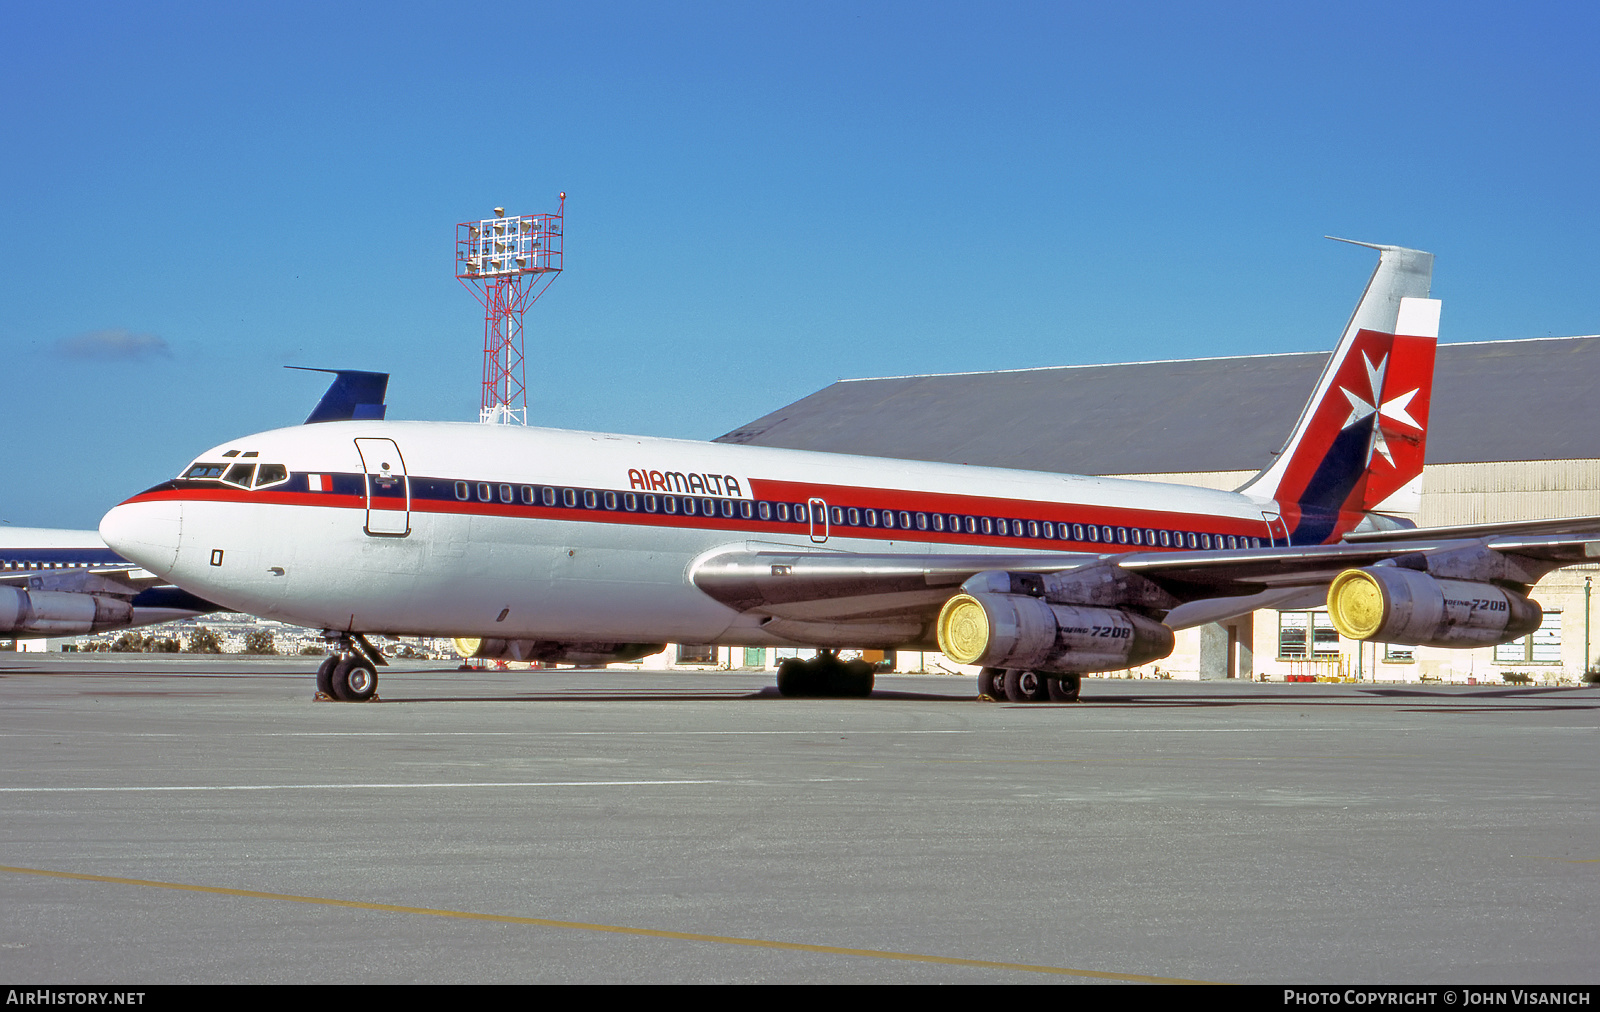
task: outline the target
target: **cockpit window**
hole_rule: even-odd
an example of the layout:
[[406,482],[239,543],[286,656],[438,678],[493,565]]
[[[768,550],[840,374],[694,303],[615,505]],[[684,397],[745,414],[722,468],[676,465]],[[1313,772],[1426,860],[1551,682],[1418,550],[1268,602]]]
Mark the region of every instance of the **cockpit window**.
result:
[[254,463],[239,463],[232,466],[222,478],[222,482],[248,488],[257,467]]
[[287,480],[288,476],[287,468],[283,465],[273,464],[260,464],[255,479],[255,487],[259,488]]
[[213,463],[195,463],[184,473],[183,477],[191,479],[215,479],[221,477],[226,465]]

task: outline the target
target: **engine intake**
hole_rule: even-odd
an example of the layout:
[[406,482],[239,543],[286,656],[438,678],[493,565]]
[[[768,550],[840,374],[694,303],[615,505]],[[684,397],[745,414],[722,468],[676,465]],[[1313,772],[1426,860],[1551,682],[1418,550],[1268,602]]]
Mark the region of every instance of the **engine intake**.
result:
[[1348,638],[1402,644],[1453,648],[1494,645],[1511,641],[1539,629],[1543,619],[1542,606],[1523,595],[1488,583],[1438,579],[1420,571],[1396,567],[1372,567],[1342,571],[1330,584],[1328,596],[1329,617],[1340,633]]
[[961,593],[947,601],[936,622],[939,648],[957,663],[1062,674],[1080,674],[1134,667],[1169,655],[1174,647],[1174,633],[1167,626],[1138,614],[1119,609],[1053,604],[1025,594]]

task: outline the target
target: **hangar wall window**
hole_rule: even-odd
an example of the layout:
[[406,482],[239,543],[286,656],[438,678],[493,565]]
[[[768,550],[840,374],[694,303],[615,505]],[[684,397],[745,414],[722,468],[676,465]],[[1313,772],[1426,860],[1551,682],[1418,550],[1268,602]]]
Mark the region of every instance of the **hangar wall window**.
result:
[[1310,612],[1279,612],[1278,658],[1283,660],[1329,659],[1339,657],[1339,635],[1326,611]]
[[1384,644],[1385,649],[1382,660],[1388,663],[1409,663],[1415,661],[1415,647],[1407,645],[1393,644]]
[[1494,662],[1498,664],[1561,664],[1561,611],[1545,612],[1541,627],[1531,634],[1495,647]]
[[685,664],[716,664],[716,647],[712,645],[701,645],[679,644],[676,663]]

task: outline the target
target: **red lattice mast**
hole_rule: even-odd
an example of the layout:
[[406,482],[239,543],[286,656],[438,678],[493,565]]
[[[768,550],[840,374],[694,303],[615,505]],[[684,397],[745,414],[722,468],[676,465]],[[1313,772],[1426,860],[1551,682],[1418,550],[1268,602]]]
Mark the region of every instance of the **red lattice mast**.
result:
[[484,363],[480,422],[527,424],[527,405],[522,316],[563,270],[563,222],[565,193],[560,193],[560,208],[555,214],[506,216],[504,208],[494,208],[494,217],[456,225],[456,278],[476,296],[485,309]]

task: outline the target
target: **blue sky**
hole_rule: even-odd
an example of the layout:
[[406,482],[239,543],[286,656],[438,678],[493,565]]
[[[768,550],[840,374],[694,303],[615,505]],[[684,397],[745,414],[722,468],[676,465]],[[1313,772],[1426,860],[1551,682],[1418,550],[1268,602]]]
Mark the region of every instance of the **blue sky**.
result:
[[552,210],[567,191],[567,270],[527,316],[531,418],[537,424],[708,439],[840,378],[1330,348],[1372,268],[1372,253],[1319,238],[1325,233],[1432,250],[1446,342],[1600,332],[1598,7],[1586,4],[1290,4],[589,3],[585,4],[6,4],[0,58],[0,347],[6,432],[0,522],[92,528],[106,509],[230,436],[300,421],[321,394],[322,380],[285,364],[391,371],[390,418],[475,419],[483,342],[481,308],[452,277],[454,225],[503,205],[516,214]]

